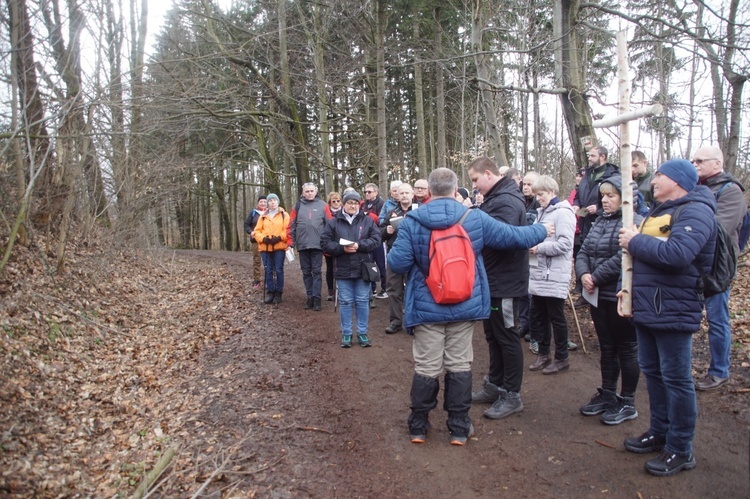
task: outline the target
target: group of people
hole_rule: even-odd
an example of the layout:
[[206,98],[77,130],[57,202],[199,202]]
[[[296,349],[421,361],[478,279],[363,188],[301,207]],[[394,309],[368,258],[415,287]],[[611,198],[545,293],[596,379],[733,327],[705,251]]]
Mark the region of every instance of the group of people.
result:
[[[353,190],[329,194],[326,201],[318,200],[314,184],[303,185],[302,198],[288,217],[278,206],[278,196],[269,195],[244,224],[263,256],[270,303],[281,302],[284,252],[288,247],[297,247],[308,297],[307,309],[320,310],[320,261],[325,254],[329,297],[333,292],[334,277],[341,307],[341,347],[349,347],[355,334],[361,346],[370,346],[367,323],[373,296],[390,299],[389,335],[405,329],[413,335],[414,374],[411,389],[411,412],[406,422],[412,443],[425,442],[429,428],[428,413],[436,407],[441,375],[444,371],[444,402],[451,445],[464,445],[475,430],[468,413],[472,404],[489,404],[483,416],[497,420],[522,411],[521,386],[525,368],[521,338],[526,337],[536,348],[536,358],[527,369],[553,375],[569,368],[569,341],[565,306],[572,275],[591,311],[600,350],[601,387],[579,409],[584,416],[598,416],[604,424],[615,425],[637,418],[635,399],[640,372],[645,376],[652,417],[646,432],[624,440],[625,449],[638,453],[660,452],[644,466],[653,475],[665,476],[696,467],[692,449],[697,410],[696,390],[712,390],[728,382],[731,339],[728,308],[729,290],[704,299],[699,284],[712,267],[718,222],[730,233],[735,246],[747,207],[740,182],[723,170],[722,150],[712,145],[698,149],[691,160],[671,159],[649,173],[644,153],[635,150],[632,157],[637,208],[632,228],[622,226],[623,185],[618,167],[607,161],[607,150],[597,145],[588,152],[588,167],[579,172],[576,189],[568,199],[560,199],[558,183],[549,176],[499,167],[488,157],[478,158],[467,167],[474,193],[459,186],[455,172],[440,167],[413,185],[392,181],[389,200],[382,200],[376,184],[366,184],[363,199]],[[460,219],[476,257],[474,289],[470,297],[460,303],[437,304],[428,287],[430,233],[455,225]],[[704,379],[692,380],[692,334],[699,331],[704,307],[709,325],[711,365]],[[475,321],[483,321],[490,363],[478,389],[472,392],[472,334]],[[623,249],[633,257],[632,316],[624,317],[620,309]],[[369,277],[363,266],[369,263],[381,270],[378,278]],[[358,319],[353,330],[353,311]]]

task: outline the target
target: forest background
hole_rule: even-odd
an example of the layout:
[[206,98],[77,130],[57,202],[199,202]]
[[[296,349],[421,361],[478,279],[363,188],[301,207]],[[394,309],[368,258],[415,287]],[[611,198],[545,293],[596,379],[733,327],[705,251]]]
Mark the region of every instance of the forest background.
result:
[[585,144],[600,143],[611,150],[610,161],[619,164],[617,129],[593,129],[592,120],[617,112],[617,97],[612,91],[616,70],[614,30],[626,30],[632,77],[632,108],[661,103],[665,113],[632,124],[632,145],[645,152],[652,166],[672,157],[688,157],[701,144],[716,143],[724,150],[726,169],[742,180],[748,180],[750,141],[747,131],[750,100],[742,96],[750,70],[750,4],[736,0],[589,2],[553,0],[518,2],[456,1],[255,1],[230,3],[195,0],[176,2],[150,45],[148,0],[9,0],[2,16],[0,205],[3,222],[1,270],[17,242],[38,241],[55,257],[57,270],[64,270],[65,250],[71,235],[85,239],[95,226],[108,228],[114,241],[128,246],[242,250],[248,245],[241,223],[258,195],[277,191],[286,207],[295,203],[301,183],[313,181],[325,192],[376,182],[384,193],[391,179],[412,181],[443,165],[454,169],[466,186],[465,166],[477,155],[488,154],[499,164],[554,175],[565,195],[573,186],[574,171],[585,165]]

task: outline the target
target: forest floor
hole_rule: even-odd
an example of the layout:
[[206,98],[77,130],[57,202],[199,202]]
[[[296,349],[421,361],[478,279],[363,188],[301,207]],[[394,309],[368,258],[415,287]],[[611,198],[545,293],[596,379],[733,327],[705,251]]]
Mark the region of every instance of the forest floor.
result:
[[[647,475],[642,464],[651,457],[625,452],[622,440],[647,430],[649,413],[644,379],[635,397],[640,417],[613,428],[579,414],[577,408],[593,394],[600,381],[595,335],[587,310],[577,310],[586,348],[571,353],[571,370],[552,377],[525,371],[522,392],[524,411],[498,422],[482,418],[483,406],[470,409],[477,435],[464,447],[449,446],[442,403],[431,415],[433,428],[425,445],[410,444],[406,429],[412,373],[411,336],[383,334],[388,322],[388,300],[377,300],[370,318],[372,348],[339,348],[339,317],[330,301],[320,313],[303,310],[305,298],[298,264],[288,264],[283,302],[276,307],[261,304],[262,291],[251,290],[250,253],[113,250],[82,246],[71,250],[67,272],[54,276],[44,255],[18,246],[0,281],[0,497],[99,497],[130,496],[159,462],[168,464],[151,488],[151,497],[645,497],[750,497],[750,324],[747,316],[750,281],[745,265],[732,292],[734,342],[731,382],[712,392],[698,393],[699,415],[694,446],[698,468],[666,479]],[[474,385],[478,386],[487,367],[487,350],[480,323],[474,336]],[[704,375],[709,359],[705,329],[694,336],[694,370],[697,377]],[[579,342],[577,325],[568,307],[571,337]],[[527,365],[533,357],[523,342]]]

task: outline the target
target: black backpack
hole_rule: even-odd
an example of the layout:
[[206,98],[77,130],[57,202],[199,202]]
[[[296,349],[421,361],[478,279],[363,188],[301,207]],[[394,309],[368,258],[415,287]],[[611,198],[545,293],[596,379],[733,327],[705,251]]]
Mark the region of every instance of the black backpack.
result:
[[[731,239],[730,235],[721,223],[717,221],[717,232],[714,251],[714,257],[710,272],[706,274],[697,259],[693,262],[701,274],[701,280],[699,284],[699,292],[706,298],[719,294],[725,291],[729,288],[737,270],[737,253]],[[683,204],[674,212],[673,219],[677,220],[682,210],[687,204]]]

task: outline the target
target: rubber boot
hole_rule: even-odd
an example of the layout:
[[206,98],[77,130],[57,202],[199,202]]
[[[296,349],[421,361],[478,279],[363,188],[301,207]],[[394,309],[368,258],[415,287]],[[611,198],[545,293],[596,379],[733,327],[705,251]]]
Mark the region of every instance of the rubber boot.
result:
[[452,437],[469,437],[471,432],[471,420],[468,413],[471,406],[471,393],[472,375],[471,371],[465,371],[461,372],[447,372],[445,376],[444,408],[448,413],[447,425]]
[[281,303],[282,299],[282,292],[280,291],[276,291],[273,300],[273,304],[277,304]]
[[265,304],[269,304],[273,303],[275,296],[275,292],[271,291],[267,291],[266,293],[266,297],[264,301]]
[[439,379],[433,378],[416,373],[414,372],[411,390],[411,413],[408,419],[408,426],[410,435],[426,435],[429,426],[428,417],[429,412],[437,406],[437,395],[439,391]]

